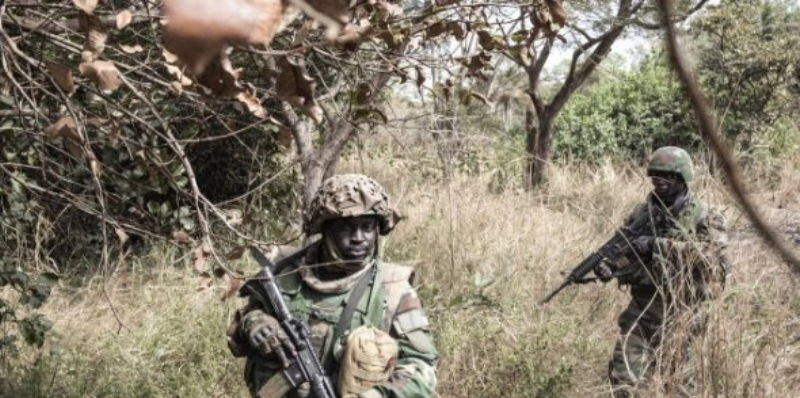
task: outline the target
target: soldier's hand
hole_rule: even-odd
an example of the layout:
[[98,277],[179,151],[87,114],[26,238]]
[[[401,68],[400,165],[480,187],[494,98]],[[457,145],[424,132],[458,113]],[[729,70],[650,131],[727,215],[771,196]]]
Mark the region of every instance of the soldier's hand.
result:
[[273,317],[260,310],[253,310],[246,314],[242,319],[243,325],[243,331],[250,345],[264,355],[275,354],[285,367],[289,367],[289,361],[287,355],[292,358],[297,354],[294,346],[285,334],[278,321]]
[[309,397],[311,392],[311,388],[310,383],[307,382],[301,383],[295,391],[295,395],[299,398],[307,398]]
[[653,236],[639,236],[631,242],[634,250],[641,255],[648,255],[652,252],[655,239]]
[[594,267],[593,271],[597,278],[603,282],[608,282],[613,276],[613,272],[611,268],[604,262],[600,262],[597,266]]

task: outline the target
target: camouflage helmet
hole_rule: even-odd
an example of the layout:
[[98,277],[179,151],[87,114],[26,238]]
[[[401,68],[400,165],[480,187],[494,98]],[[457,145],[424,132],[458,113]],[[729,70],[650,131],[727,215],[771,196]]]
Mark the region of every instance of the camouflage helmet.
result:
[[320,233],[325,222],[332,219],[373,215],[378,218],[381,235],[389,234],[401,217],[390,205],[388,196],[382,186],[373,179],[361,174],[343,174],[334,176],[324,181],[313,199],[305,216],[304,225],[305,232],[309,235]]
[[657,149],[651,156],[647,169],[647,175],[651,176],[655,173],[673,173],[681,176],[685,183],[691,182],[693,178],[693,163],[689,154],[683,149],[672,146],[665,146]]

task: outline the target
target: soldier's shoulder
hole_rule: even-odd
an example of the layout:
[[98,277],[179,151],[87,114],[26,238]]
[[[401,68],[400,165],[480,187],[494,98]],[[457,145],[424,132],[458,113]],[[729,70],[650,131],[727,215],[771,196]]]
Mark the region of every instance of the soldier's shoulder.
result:
[[413,280],[414,274],[415,272],[413,267],[389,262],[381,262],[379,265],[379,275],[381,283],[385,285],[390,284],[406,283],[410,284]]
[[727,229],[727,219],[722,211],[716,206],[695,196],[691,202],[692,208],[691,207],[692,213],[698,223],[706,224],[707,227],[716,229],[725,230]]

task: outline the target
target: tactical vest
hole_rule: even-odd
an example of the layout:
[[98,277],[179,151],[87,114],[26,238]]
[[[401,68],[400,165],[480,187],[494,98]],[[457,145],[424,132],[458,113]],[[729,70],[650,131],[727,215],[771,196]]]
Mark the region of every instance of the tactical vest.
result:
[[[374,265],[377,269],[375,276],[359,301],[354,312],[347,331],[353,330],[363,325],[375,327],[395,336],[402,335],[408,338],[412,345],[421,350],[433,349],[433,345],[426,335],[417,331],[427,330],[428,322],[421,310],[404,312],[400,302],[408,293],[416,296],[411,285],[414,270],[410,267],[377,261]],[[293,316],[302,321],[309,327],[311,340],[318,357],[323,364],[330,355],[335,362],[334,373],[329,375],[332,380],[337,380],[338,365],[348,336],[346,332],[334,341],[333,332],[348,302],[352,289],[342,293],[321,293],[308,286],[297,271],[303,260],[299,260],[294,263],[282,266],[278,269],[276,282],[283,293],[288,307]],[[254,396],[278,371],[277,364],[266,361],[257,354],[249,354],[245,370],[245,378]]]

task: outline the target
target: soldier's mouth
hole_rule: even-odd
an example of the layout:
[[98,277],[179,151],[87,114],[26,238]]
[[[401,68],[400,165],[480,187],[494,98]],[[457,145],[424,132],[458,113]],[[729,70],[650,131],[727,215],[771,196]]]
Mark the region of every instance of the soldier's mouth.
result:
[[355,258],[362,258],[366,256],[367,254],[367,249],[365,248],[363,249],[351,249],[346,251],[348,257]]

